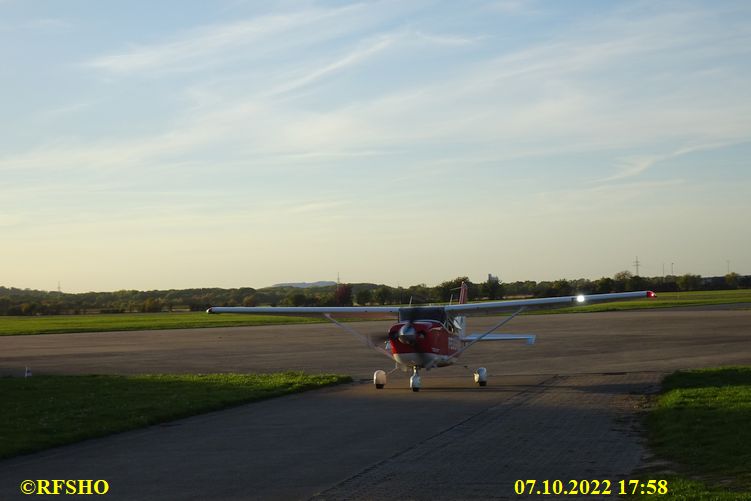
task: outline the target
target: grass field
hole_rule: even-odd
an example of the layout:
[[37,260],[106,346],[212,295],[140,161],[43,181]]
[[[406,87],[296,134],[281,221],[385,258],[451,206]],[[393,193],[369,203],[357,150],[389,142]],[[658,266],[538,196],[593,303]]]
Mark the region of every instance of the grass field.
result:
[[[203,312],[177,313],[66,315],[30,317],[0,316],[0,336],[7,335],[51,334],[77,332],[99,332],[137,330],[178,329],[187,328],[291,324],[322,322],[326,320],[318,318],[242,315],[209,315]],[[580,306],[547,310],[533,310],[528,313],[537,314],[618,311],[641,309],[747,303],[751,306],[751,289],[741,290],[665,293],[658,294],[657,298]]]
[[0,416],[0,458],[31,452],[113,433],[146,426],[253,401],[350,381],[350,377],[335,375],[308,375],[301,373],[276,373],[267,374],[146,375],[138,376],[36,376],[29,378],[0,378],[0,394],[3,398]]
[[40,316],[34,317],[0,316],[0,335],[51,334],[77,332],[100,332],[134,330],[153,330],[210,327],[245,326],[306,323],[321,322],[325,320],[296,317],[241,315],[209,315],[204,312],[180,312],[182,313],[108,314]]
[[672,498],[690,500],[751,500],[751,367],[726,367],[673,373],[663,381],[663,392],[646,420],[650,445],[657,454],[673,463],[678,474],[658,477],[668,479]]

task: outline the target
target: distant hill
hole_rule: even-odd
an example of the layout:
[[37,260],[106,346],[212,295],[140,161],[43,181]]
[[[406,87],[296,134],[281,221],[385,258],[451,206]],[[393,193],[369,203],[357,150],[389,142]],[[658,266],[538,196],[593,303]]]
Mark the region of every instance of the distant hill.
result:
[[283,283],[275,284],[271,287],[288,287],[301,288],[324,287],[336,285],[336,282],[332,281],[316,281],[318,282],[307,283],[309,282],[291,283]]

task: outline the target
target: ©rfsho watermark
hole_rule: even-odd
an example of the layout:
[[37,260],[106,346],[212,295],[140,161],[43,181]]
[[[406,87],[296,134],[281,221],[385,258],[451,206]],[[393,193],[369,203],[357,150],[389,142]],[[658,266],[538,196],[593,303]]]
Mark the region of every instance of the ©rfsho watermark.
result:
[[35,480],[25,480],[20,483],[20,492],[27,495],[105,495],[109,490],[110,486],[106,480],[83,480],[79,479],[75,480],[53,479],[54,480],[39,479]]

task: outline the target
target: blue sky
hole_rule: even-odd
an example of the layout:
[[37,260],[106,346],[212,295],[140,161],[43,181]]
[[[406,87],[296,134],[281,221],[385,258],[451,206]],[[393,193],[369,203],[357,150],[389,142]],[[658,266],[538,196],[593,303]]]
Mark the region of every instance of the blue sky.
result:
[[505,281],[610,276],[640,259],[642,275],[659,275],[672,264],[676,273],[724,274],[727,269],[751,274],[751,204],[751,5],[747,2],[539,2],[535,1],[213,2],[0,1],[0,74],[4,91],[0,96],[0,285],[54,290],[59,280],[67,291],[201,287],[263,286],[278,282],[335,279],[396,284],[436,283],[462,274],[481,281],[491,272]]

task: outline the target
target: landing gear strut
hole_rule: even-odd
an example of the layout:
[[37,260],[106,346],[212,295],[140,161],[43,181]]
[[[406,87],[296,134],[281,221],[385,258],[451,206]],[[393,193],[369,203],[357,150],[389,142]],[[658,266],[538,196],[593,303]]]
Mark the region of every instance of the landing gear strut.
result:
[[419,375],[419,370],[417,367],[413,367],[413,374],[410,379],[410,386],[413,392],[417,392],[420,390],[421,384],[421,379]]

